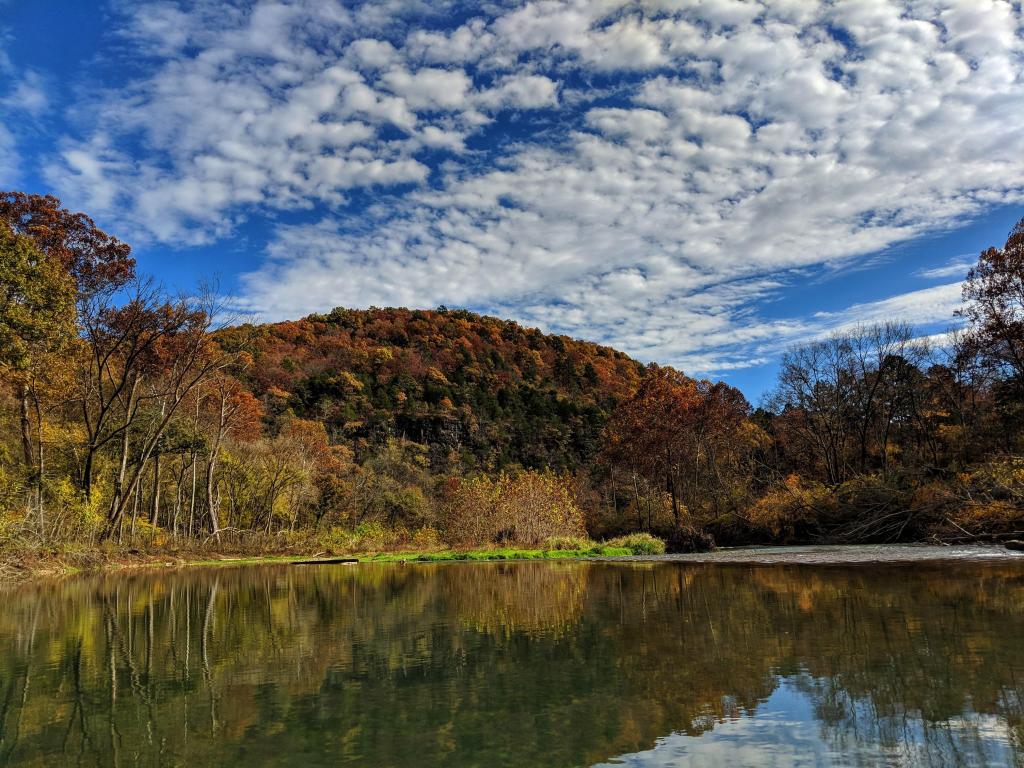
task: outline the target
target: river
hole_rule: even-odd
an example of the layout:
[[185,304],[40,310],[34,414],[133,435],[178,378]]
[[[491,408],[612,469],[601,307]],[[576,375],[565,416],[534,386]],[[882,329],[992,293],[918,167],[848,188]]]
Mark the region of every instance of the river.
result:
[[87,576],[6,587],[0,597],[0,766],[330,766],[413,767],[718,766],[1024,765],[1024,562],[967,558],[937,562],[803,565],[755,562],[533,562],[198,568]]

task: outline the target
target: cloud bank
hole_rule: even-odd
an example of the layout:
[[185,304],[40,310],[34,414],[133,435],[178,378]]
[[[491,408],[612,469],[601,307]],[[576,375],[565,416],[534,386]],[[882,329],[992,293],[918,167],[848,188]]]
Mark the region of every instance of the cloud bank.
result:
[[[853,320],[899,317],[938,323],[958,300],[959,285],[952,283],[831,314],[767,320],[758,307],[811,269],[839,265],[935,228],[950,226],[999,203],[1021,199],[1024,174],[1024,44],[1020,6],[999,0],[811,2],[549,0],[471,4],[394,0],[345,6],[323,0],[231,3],[163,1],[122,5],[120,34],[138,57],[137,74],[125,85],[101,94],[47,164],[47,178],[69,198],[127,220],[141,236],[164,242],[210,243],[229,236],[249,217],[283,217],[243,283],[242,306],[269,319],[292,317],[338,305],[470,306],[605,343],[700,373],[761,363],[786,343]],[[925,278],[962,277],[952,266]]]

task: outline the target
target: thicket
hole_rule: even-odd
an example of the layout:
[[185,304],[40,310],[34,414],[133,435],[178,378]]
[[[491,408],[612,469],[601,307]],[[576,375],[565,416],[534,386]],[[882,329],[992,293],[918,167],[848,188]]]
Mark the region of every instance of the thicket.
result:
[[929,341],[900,323],[855,328],[791,350],[783,359],[777,388],[756,411],[737,389],[654,365],[643,367],[616,351],[457,310],[347,309],[274,325],[213,325],[225,312],[210,289],[176,297],[136,272],[129,247],[50,197],[0,192],[0,548],[9,553],[100,548],[335,551],[496,547],[578,550],[582,541],[617,539],[623,545],[685,551],[725,543],[834,541],[965,540],[1012,535],[1023,527],[1024,461],[1020,458],[1024,399],[1024,227],[1017,225],[1004,247],[985,251],[964,285],[963,329]]

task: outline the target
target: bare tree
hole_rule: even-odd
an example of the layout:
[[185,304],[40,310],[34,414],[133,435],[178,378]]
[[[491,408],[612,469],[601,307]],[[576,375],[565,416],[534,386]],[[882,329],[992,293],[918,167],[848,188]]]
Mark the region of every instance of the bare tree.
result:
[[[96,455],[109,446],[116,446],[117,461],[112,492],[103,538],[111,536],[118,528],[147,462],[183,402],[193,394],[198,386],[230,363],[234,356],[220,351],[209,337],[214,307],[212,296],[169,298],[155,282],[144,280],[132,282],[127,300],[118,306],[111,295],[92,296],[85,304],[81,316],[87,353],[77,399],[86,433],[81,482],[86,495],[91,493]],[[149,419],[141,418],[146,406],[159,403],[159,416]]]

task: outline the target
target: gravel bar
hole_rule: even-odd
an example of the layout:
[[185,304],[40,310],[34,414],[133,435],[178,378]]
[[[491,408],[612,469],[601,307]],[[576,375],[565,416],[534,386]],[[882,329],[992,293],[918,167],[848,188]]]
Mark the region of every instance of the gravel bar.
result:
[[704,563],[833,565],[933,562],[1024,562],[1024,553],[1011,551],[1000,544],[940,545],[918,544],[894,544],[890,545],[836,545],[721,548],[711,552],[623,558],[599,558],[610,560]]

